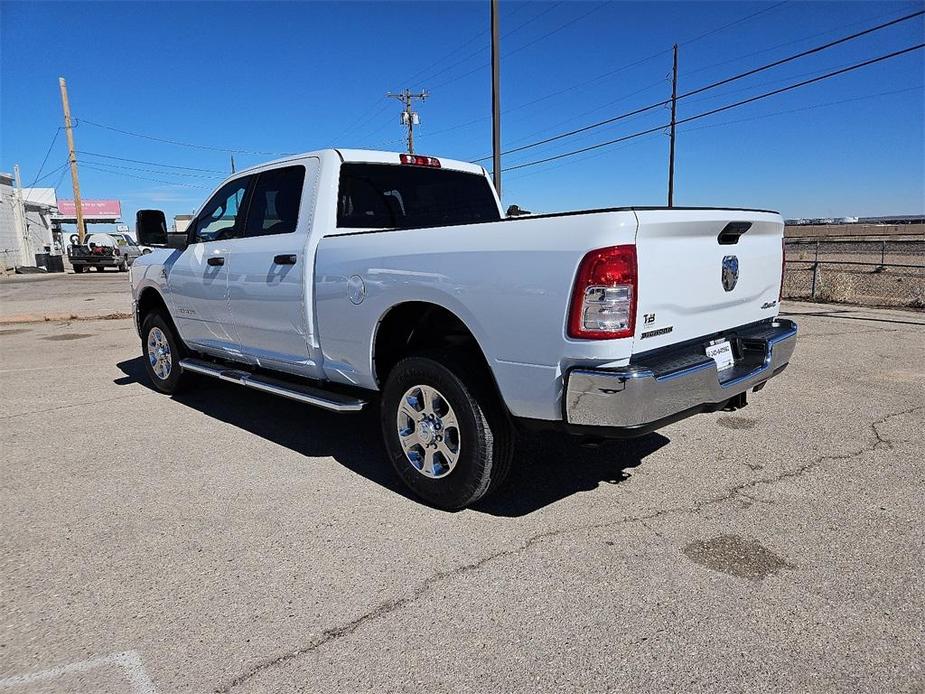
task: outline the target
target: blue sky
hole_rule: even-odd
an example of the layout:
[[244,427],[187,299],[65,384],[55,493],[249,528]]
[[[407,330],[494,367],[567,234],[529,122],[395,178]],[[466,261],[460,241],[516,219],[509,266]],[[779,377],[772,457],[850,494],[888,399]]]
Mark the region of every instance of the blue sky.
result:
[[[229,168],[229,152],[175,145],[118,133],[92,123],[202,146],[246,150],[235,155],[239,169],[286,153],[336,146],[402,150],[399,104],[384,97],[387,90],[430,89],[416,136],[417,152],[469,160],[491,153],[488,1],[469,2],[213,3],[0,3],[2,66],[0,77],[0,168],[8,172],[19,162],[26,186],[34,179],[62,117],[57,77],[67,77],[76,129],[84,198],[120,198],[127,221],[142,207],[160,207],[170,215],[193,211]],[[659,101],[670,95],[671,45],[679,42],[682,92],[923,8],[922,2],[533,2],[501,3],[503,143],[507,149]],[[780,209],[786,217],[923,213],[925,209],[925,55],[920,51],[678,127],[676,205],[738,205]],[[504,174],[504,202],[539,211],[666,202],[668,138],[660,132],[592,152]],[[924,41],[922,17],[678,103],[680,119]],[[504,166],[512,166],[651,128],[668,121],[668,111],[663,108],[504,158]],[[65,163],[66,149],[63,131],[53,146],[42,175]],[[71,198],[70,179],[61,169],[37,185],[59,185],[59,198]]]

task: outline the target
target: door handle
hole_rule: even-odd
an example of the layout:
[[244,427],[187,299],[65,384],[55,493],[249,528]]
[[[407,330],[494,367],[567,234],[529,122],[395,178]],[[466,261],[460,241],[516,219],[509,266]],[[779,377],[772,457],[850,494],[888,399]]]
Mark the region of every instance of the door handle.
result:
[[208,258],[207,263],[210,266],[224,266],[224,258],[220,256],[215,256]]
[[297,260],[297,254],[282,254],[274,256],[274,263],[281,265],[292,265],[296,264]]

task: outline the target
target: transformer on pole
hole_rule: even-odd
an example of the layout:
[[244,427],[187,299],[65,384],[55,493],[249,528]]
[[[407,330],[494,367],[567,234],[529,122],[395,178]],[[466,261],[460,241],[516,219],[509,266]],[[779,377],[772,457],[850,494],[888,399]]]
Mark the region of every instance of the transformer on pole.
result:
[[414,126],[420,124],[419,114],[412,109],[413,100],[417,99],[423,102],[429,95],[426,90],[414,94],[409,89],[405,89],[398,94],[390,92],[385,95],[390,98],[394,98],[400,101],[404,104],[404,108],[401,114],[401,124],[408,129],[407,141],[408,153],[413,155],[414,149]]

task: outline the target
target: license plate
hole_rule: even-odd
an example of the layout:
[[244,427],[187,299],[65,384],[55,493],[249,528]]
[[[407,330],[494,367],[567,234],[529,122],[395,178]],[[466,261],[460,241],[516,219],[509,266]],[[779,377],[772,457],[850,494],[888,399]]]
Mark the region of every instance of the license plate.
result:
[[722,371],[733,366],[733,354],[730,343],[726,340],[723,340],[707,346],[705,350],[706,356],[710,357],[715,361],[718,371]]

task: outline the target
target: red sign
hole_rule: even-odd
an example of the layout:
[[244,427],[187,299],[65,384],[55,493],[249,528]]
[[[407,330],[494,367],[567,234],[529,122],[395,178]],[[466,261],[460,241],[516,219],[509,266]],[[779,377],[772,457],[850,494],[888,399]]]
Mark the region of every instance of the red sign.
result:
[[[84,218],[99,218],[112,219],[121,217],[121,205],[119,200],[82,200],[82,209]],[[58,200],[58,208],[59,216],[66,217],[76,217],[76,207],[73,200]]]

